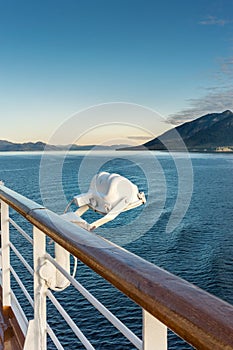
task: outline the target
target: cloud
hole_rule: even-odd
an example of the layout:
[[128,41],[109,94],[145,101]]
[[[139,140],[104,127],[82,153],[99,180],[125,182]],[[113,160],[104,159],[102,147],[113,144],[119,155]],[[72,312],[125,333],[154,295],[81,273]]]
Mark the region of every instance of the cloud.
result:
[[167,121],[168,122],[174,125],[178,125],[185,122],[190,121],[206,114],[214,112],[222,112],[225,110],[233,110],[233,87],[232,83],[233,75],[233,57],[226,58],[221,58],[219,65],[219,71],[214,73],[213,77],[215,81],[216,86],[205,87],[205,95],[199,98],[188,99],[187,102],[189,107],[168,116]]
[[227,75],[227,77],[231,77],[232,79],[233,75],[233,57],[229,57],[231,58],[224,59],[221,64],[221,71],[222,73]]
[[233,110],[233,87],[228,89],[222,89],[213,87],[215,88],[208,88],[209,92],[205,96],[198,98],[188,100],[190,107],[189,107],[169,116],[167,120],[170,123],[174,125],[178,125],[185,122],[190,121],[206,114],[214,112],[222,112],[226,110]]
[[206,16],[203,20],[199,21],[199,24],[204,25],[216,25],[223,26],[229,23],[231,23],[231,21],[225,19],[221,19],[215,16],[207,15],[209,16]]
[[132,136],[134,135],[126,137],[129,139],[138,140],[147,140],[151,138],[151,135],[146,136],[140,135],[142,136],[138,135]]

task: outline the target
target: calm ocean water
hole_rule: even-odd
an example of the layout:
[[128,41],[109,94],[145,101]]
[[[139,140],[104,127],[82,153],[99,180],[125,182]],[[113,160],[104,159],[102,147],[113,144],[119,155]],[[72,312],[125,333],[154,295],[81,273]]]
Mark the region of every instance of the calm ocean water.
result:
[[[65,156],[61,154],[50,154],[41,164],[41,153],[0,153],[0,180],[4,181],[6,186],[37,202],[42,203],[58,213],[62,213],[65,203],[82,190],[86,190],[92,175],[99,170],[119,173],[127,177],[146,193],[148,201],[145,208],[140,207],[130,212],[121,214],[115,221],[107,224],[103,229],[99,228],[97,233],[113,241],[134,253],[159,266],[189,281],[215,295],[233,304],[233,256],[233,154],[191,154],[191,161],[182,162],[184,155],[180,154],[171,156],[167,154],[156,152],[150,154],[118,152],[105,153],[101,152],[91,153],[74,152]],[[70,287],[62,293],[54,293],[77,323],[96,349],[117,350],[134,349],[127,341],[73,289]],[[136,333],[141,337],[141,310],[130,301],[82,264],[79,262],[76,277],[88,289]],[[53,306],[49,305],[48,321],[54,328],[65,349],[84,349],[71,332],[67,330]],[[193,190],[190,204],[182,220],[178,220],[172,232],[166,229],[177,199],[180,194],[180,206],[176,214],[182,218],[185,208],[184,204],[188,197],[193,184]],[[12,240],[24,256],[31,261],[31,247],[13,230]],[[169,332],[169,349],[191,349],[191,347]],[[25,284],[32,291],[31,277],[19,265],[16,258],[12,257],[16,269]],[[20,223],[31,233],[31,227],[20,218],[17,214],[13,213],[15,220]],[[31,318],[32,311],[27,302],[23,300],[25,313]],[[96,217],[89,212],[85,218],[90,222]],[[19,291],[15,286],[16,295]],[[50,343],[49,348],[55,349]],[[187,171],[182,172],[187,166]],[[154,165],[152,158],[156,161]],[[48,248],[52,250],[52,245]]]

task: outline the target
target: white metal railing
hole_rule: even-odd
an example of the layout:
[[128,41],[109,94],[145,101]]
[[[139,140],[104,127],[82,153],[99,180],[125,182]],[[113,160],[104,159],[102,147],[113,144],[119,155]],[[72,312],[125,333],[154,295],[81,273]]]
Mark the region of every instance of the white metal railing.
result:
[[[39,261],[42,259],[48,259],[71,283],[75,288],[127,338],[134,344],[137,349],[142,349],[142,341],[128,328],[76,280],[67,273],[45,250],[45,234],[41,231],[34,227],[34,239],[31,238],[13,219],[9,217],[9,212],[8,205],[3,202],[1,207],[2,217],[2,258],[3,266],[2,271],[3,305],[11,306],[11,300],[12,292],[10,286],[9,277],[11,272],[23,293],[31,305],[35,310],[35,314],[34,321],[37,325],[33,329],[33,333],[26,338],[25,350],[32,349],[32,345],[41,350],[47,348],[46,341],[46,330],[50,336],[57,349],[62,349],[61,344],[46,322],[46,296],[47,296],[82,343],[86,349],[95,349],[82,332],[50,291],[46,288],[45,281],[39,277],[39,273],[34,273],[33,269],[27,262],[14,245],[10,242],[9,235],[9,223],[25,238],[33,245],[34,257],[34,261]],[[11,248],[22,264],[23,264],[30,274],[34,274],[34,285],[35,295],[40,294],[40,297],[36,297],[34,302],[21,280],[11,265],[9,260],[10,254],[9,248]],[[26,317],[22,309],[20,311],[22,315],[17,314],[16,317],[22,316],[26,321]],[[39,270],[41,262],[38,266],[35,262],[34,269]],[[33,339],[29,339],[32,334]],[[37,331],[35,335],[35,328]]]
[[[167,350],[167,327],[172,330],[198,349],[205,349],[209,350],[218,349],[233,349],[233,307],[228,304],[181,279],[151,264],[129,252],[111,243],[64,220],[54,213],[5,187],[0,185],[1,213],[1,272],[2,302],[3,306],[11,307],[18,321],[25,336],[24,350],[46,350],[48,345],[47,338],[48,334],[57,349],[63,349],[62,345],[51,326],[47,322],[47,313],[46,302],[48,298],[61,315],[78,339],[77,344],[81,342],[86,349],[94,349],[94,347],[68,313],[59,302],[48,286],[53,286],[53,274],[61,274],[66,280],[70,284],[115,327],[129,340],[136,349],[145,350]],[[73,255],[130,298],[142,308],[142,339],[140,339],[87,290],[80,282],[70,275],[66,265],[62,266],[57,259],[53,258],[46,249],[46,236],[51,238],[65,250]],[[32,246],[33,266],[25,259],[17,248],[10,240],[11,227],[17,230],[18,234]],[[23,310],[16,298],[11,287],[11,275],[15,280],[22,293],[34,310],[32,319],[28,320]],[[33,278],[33,296],[17,273],[10,260],[10,251]],[[9,215],[9,206],[15,210],[33,225],[33,239]]]
[[[81,342],[86,349],[91,350],[95,349],[90,342],[61,305],[46,285],[46,281],[41,278],[39,271],[45,260],[53,264],[82,295],[113,325],[134,345],[136,349],[143,349],[148,350],[153,348],[148,345],[156,343],[153,340],[154,328],[149,337],[145,337],[146,333],[146,328],[151,327],[155,321],[154,317],[149,317],[148,313],[144,312],[144,342],[140,339],[111,312],[61,266],[56,261],[51,255],[46,252],[46,237],[44,233],[34,226],[33,231],[33,240],[9,215],[9,207],[3,200],[1,203],[1,214],[2,230],[1,230],[2,244],[1,254],[2,260],[2,278],[3,300],[3,305],[12,306],[12,298],[13,294],[10,283],[10,275],[11,273],[19,287],[30,304],[34,309],[34,320],[28,321],[22,308],[14,310],[16,318],[20,321],[25,338],[24,350],[29,350],[36,349],[40,350],[47,349],[47,338],[46,334],[47,332],[57,349],[64,349],[51,328],[46,322],[46,297],[48,297],[52,303]],[[19,234],[29,242],[33,246],[34,264],[34,268],[31,267],[15,246],[10,240],[10,225],[17,230]],[[34,278],[34,300],[30,295],[22,281],[10,263],[10,248],[20,262]],[[166,349],[166,327],[160,323],[157,328],[163,329],[163,337],[159,342],[156,334],[156,342],[158,345],[157,349],[161,350]],[[24,321],[24,326],[22,323],[22,318]]]

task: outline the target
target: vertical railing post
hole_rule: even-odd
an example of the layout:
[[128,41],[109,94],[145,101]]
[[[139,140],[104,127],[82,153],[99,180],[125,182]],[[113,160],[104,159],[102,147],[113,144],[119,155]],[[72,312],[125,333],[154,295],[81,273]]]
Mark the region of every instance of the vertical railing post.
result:
[[143,310],[143,350],[167,350],[167,327],[157,319],[149,313],[147,311]]
[[10,257],[9,236],[9,206],[3,201],[1,201],[1,237],[2,259],[2,301],[3,307],[6,306],[11,306],[11,295],[10,274]]
[[33,238],[34,272],[34,350],[47,350],[47,342],[46,319],[46,296],[47,288],[44,280],[40,276],[40,268],[44,262],[44,258],[46,246],[46,239],[45,234],[38,229],[39,228],[33,227]]

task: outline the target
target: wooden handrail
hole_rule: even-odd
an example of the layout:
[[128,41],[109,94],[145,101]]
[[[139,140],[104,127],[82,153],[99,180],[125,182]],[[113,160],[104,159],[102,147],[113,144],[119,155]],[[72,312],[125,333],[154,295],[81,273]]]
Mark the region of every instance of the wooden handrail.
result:
[[233,349],[233,306],[178,277],[156,266],[112,243],[90,232],[84,230],[64,220],[56,214],[49,210],[9,189],[4,186],[0,186],[0,198],[26,218],[30,222],[75,256],[143,308],[157,318],[169,328],[193,346],[199,349],[207,349],[211,350],[218,349]]

